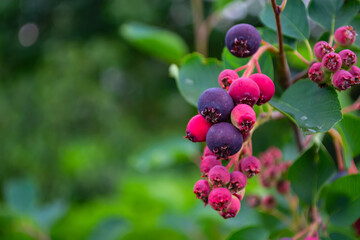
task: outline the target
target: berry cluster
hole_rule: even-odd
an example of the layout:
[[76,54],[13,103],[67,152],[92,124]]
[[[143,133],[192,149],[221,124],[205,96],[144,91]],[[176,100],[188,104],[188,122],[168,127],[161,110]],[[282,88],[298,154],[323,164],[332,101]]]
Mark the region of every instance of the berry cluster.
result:
[[[347,89],[355,85],[360,84],[360,68],[354,65],[357,63],[357,57],[355,53],[348,49],[341,50],[338,54],[335,51],[337,44],[333,47],[328,43],[324,41],[321,41],[316,43],[313,50],[316,58],[320,61],[313,64],[308,71],[309,78],[321,87],[328,85],[329,81],[339,91]],[[355,41],[356,33],[351,26],[344,26],[336,29],[334,36],[336,43],[342,47],[348,47]]]

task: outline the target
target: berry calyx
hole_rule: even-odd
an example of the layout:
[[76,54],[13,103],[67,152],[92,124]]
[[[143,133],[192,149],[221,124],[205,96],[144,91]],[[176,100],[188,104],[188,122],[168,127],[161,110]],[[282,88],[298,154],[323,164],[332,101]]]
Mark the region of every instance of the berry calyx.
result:
[[247,180],[246,175],[239,171],[234,171],[230,173],[230,180],[229,189],[233,194],[238,192],[243,189],[244,189],[247,183]]
[[207,205],[208,201],[208,197],[211,190],[211,188],[207,180],[202,180],[204,179],[200,180],[199,180],[195,183],[193,192],[195,193],[197,198],[201,200]]
[[204,156],[200,164],[200,170],[202,174],[202,177],[207,177],[210,170],[211,169],[215,166],[217,165],[221,165],[221,161],[219,160],[217,160],[216,156],[212,155],[208,155],[210,156]]
[[208,179],[214,188],[221,187],[222,187],[228,184],[230,180],[230,175],[229,170],[225,167],[221,165],[217,165],[210,169],[209,173],[208,174]]
[[352,51],[348,49],[346,49],[339,52],[340,57],[341,55],[342,63],[342,67],[346,69],[350,68],[351,67],[357,63],[357,58],[356,54]]
[[351,87],[354,82],[354,80],[353,75],[349,72],[345,70],[340,70],[334,74],[332,78],[332,83],[336,89],[340,90],[345,90]]
[[186,130],[186,134],[187,134],[185,138],[188,138],[190,141],[195,142],[204,142],[206,139],[206,135],[212,124],[208,122],[200,115],[195,115],[197,116],[192,117],[188,123]]
[[207,156],[211,156],[209,155],[215,156],[215,154],[207,147],[209,146],[205,146],[203,153],[202,159],[203,158]]
[[260,160],[253,156],[248,156],[250,157],[246,157],[240,160],[240,163],[241,169],[247,176],[249,178],[259,173],[261,168],[261,165]]
[[232,196],[230,192],[227,188],[214,188],[210,193],[208,198],[208,202],[211,207],[217,211],[221,211],[229,207],[229,206],[231,202]]
[[324,41],[320,41],[315,44],[313,50],[316,58],[320,61],[321,61],[324,56],[325,55],[329,53],[335,52],[334,51],[334,50],[328,43]]
[[229,94],[232,98],[234,100],[235,104],[246,104],[250,106],[254,106],[258,101],[260,97],[260,91],[259,87],[252,79],[244,77],[243,77],[236,80],[230,85],[229,90]]
[[322,63],[314,63],[310,68],[308,72],[309,79],[316,83],[323,83],[325,79],[325,75],[322,69]]
[[229,207],[221,212],[219,212],[220,214],[224,219],[233,218],[237,215],[240,210],[241,206],[240,200],[237,197],[233,196],[232,197]]
[[357,35],[352,26],[342,26],[335,31],[334,36],[335,40],[339,45],[344,46],[349,46],[355,42],[356,36]]
[[269,101],[274,95],[275,91],[275,87],[273,82],[269,77],[264,74],[258,73],[254,74],[252,74],[249,78],[253,80],[258,86],[260,91],[260,94],[258,102],[255,104],[260,105],[261,105]]
[[228,90],[228,89],[231,84],[235,79],[239,78],[239,77],[236,71],[230,69],[226,69],[222,71],[219,76],[218,79],[219,84],[223,89]]
[[326,70],[330,72],[334,72],[338,71],[341,67],[342,65],[342,61],[340,55],[336,53],[329,53],[325,55],[322,60],[322,65],[324,68]]
[[234,108],[231,113],[231,120],[232,124],[236,127],[242,132],[248,132],[252,129],[254,125],[256,120],[256,116],[255,112],[253,108],[246,104],[239,104],[234,107]]

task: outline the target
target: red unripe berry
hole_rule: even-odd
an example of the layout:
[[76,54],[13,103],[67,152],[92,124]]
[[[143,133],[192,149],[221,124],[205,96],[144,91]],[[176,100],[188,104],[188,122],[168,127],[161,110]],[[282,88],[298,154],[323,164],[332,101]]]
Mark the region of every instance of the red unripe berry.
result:
[[287,194],[290,190],[290,182],[288,181],[283,180],[279,181],[276,185],[276,188],[278,192],[278,193],[283,194]]
[[236,71],[229,69],[224,69],[220,74],[218,78],[219,85],[224,89],[228,90],[229,87],[233,81],[239,78],[239,77]]
[[263,174],[260,175],[260,180],[263,187],[268,188],[272,187],[273,183],[273,180],[269,178]]
[[230,180],[229,189],[233,194],[236,193],[245,187],[247,183],[247,179],[245,175],[242,172],[238,171],[232,171],[230,175]]
[[197,198],[202,200],[205,204],[205,206],[208,202],[208,197],[211,190],[211,188],[207,180],[200,180],[195,183],[193,192],[195,193]]
[[254,74],[253,74],[248,78],[250,78],[254,81],[255,81],[258,86],[260,90],[260,95],[257,105],[261,105],[269,101],[273,96],[275,92],[275,87],[273,82],[269,77],[264,74],[258,73]]
[[326,70],[330,72],[334,72],[338,71],[341,67],[342,65],[342,61],[340,55],[336,53],[329,53],[325,55],[322,60],[322,65],[324,68]]
[[320,41],[315,44],[313,49],[314,51],[315,56],[320,62],[324,56],[325,55],[329,53],[334,52],[334,50],[327,42],[323,41]]
[[253,156],[248,156],[250,157],[246,157],[240,160],[240,163],[241,169],[247,176],[249,178],[259,173],[261,168],[261,164],[259,160],[257,158]]
[[345,70],[340,70],[334,74],[332,78],[332,83],[336,89],[340,90],[345,90],[351,87],[354,82],[354,79],[352,74]]
[[334,36],[335,40],[339,45],[344,46],[349,46],[355,42],[356,36],[357,35],[352,26],[342,26],[335,31]]
[[272,165],[270,166],[264,171],[263,172],[264,177],[272,180],[276,180],[279,176],[280,178],[281,171],[280,167],[277,165]]
[[277,205],[276,199],[271,195],[268,195],[264,197],[262,201],[262,205],[265,209],[269,210],[273,208]]
[[261,201],[260,197],[257,195],[247,195],[245,199],[247,203],[249,206],[250,207],[256,207],[260,205]]
[[233,109],[231,113],[231,120],[232,124],[236,127],[242,132],[249,132],[252,128],[254,125],[256,120],[256,116],[255,112],[252,107],[246,104],[237,104]]
[[244,77],[243,77],[236,80],[230,85],[229,89],[229,93],[233,100],[234,100],[235,104],[241,104],[239,103],[246,104],[253,106],[259,99],[260,95],[260,91],[259,87],[252,79]]
[[322,63],[316,62],[318,63],[314,63],[310,68],[308,72],[309,79],[316,83],[323,83],[325,79],[325,75],[322,69]]
[[352,224],[354,225],[352,225],[356,232],[356,235],[359,236],[360,236],[360,218],[359,218]]
[[208,198],[208,202],[211,207],[217,211],[221,211],[228,208],[231,202],[232,196],[230,192],[227,188],[214,188],[210,193]]
[[211,169],[215,166],[220,165],[222,165],[220,160],[217,160],[216,156],[210,155],[209,156],[203,157],[203,158],[200,165],[200,169],[203,177],[207,177],[210,170]]
[[208,179],[213,186],[214,188],[221,187],[222,187],[228,184],[230,180],[230,175],[229,170],[225,167],[221,165],[217,165],[210,169],[210,170],[208,174]]
[[346,49],[339,52],[340,57],[341,55],[342,63],[342,67],[347,69],[356,64],[357,62],[357,58],[356,54],[352,51],[348,49]]
[[194,115],[196,116],[192,117],[188,123],[186,130],[186,132],[187,136],[184,138],[188,138],[190,141],[195,142],[204,142],[206,139],[206,135],[212,124],[208,122],[200,115]]
[[350,70],[349,71],[353,76],[353,82],[354,80],[353,84],[356,85],[360,84],[360,68],[356,66],[352,66]]
[[240,200],[237,197],[233,196],[232,197],[231,202],[229,207],[221,212],[219,212],[220,214],[224,219],[233,218],[237,215],[240,210],[241,206]]
[[205,146],[203,153],[203,158],[207,156],[215,156],[215,154],[207,147],[209,146]]

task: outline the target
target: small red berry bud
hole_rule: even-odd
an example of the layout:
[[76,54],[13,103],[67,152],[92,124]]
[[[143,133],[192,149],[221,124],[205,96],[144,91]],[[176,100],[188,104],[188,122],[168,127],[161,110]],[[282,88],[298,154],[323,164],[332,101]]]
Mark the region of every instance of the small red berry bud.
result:
[[229,69],[224,69],[220,74],[218,78],[219,85],[224,89],[228,90],[229,87],[233,81],[239,78],[239,77],[236,71]]
[[342,61],[340,55],[336,53],[329,53],[325,55],[322,60],[322,65],[324,68],[326,70],[330,72],[334,72],[338,71],[341,67],[342,65]]
[[227,188],[216,188],[212,190],[209,195],[208,200],[210,206],[217,211],[221,211],[229,207],[229,206],[231,202],[232,196],[230,192]]
[[241,169],[247,176],[249,178],[259,173],[261,168],[261,164],[259,160],[257,158],[253,156],[248,156],[250,157],[246,157],[240,160],[240,163]]
[[208,122],[200,115],[195,115],[197,116],[192,117],[188,123],[186,130],[186,132],[187,136],[184,138],[188,138],[190,141],[195,142],[203,142],[206,140],[206,136],[208,131],[212,125]]
[[208,179],[213,186],[214,188],[221,187],[222,187],[228,184],[230,180],[230,175],[229,170],[225,167],[221,165],[217,165],[210,169],[210,170],[208,174]]
[[352,51],[348,49],[346,49],[339,52],[340,57],[341,55],[342,63],[342,67],[346,69],[347,69],[356,64],[357,62],[357,58],[356,54]]
[[230,180],[229,189],[231,192],[232,193],[236,193],[245,187],[247,183],[247,179],[245,175],[242,172],[238,171],[232,171],[230,175]]
[[335,88],[341,91],[341,90],[345,90],[351,87],[354,82],[354,79],[352,74],[345,70],[340,70],[334,74],[332,78],[332,82]]
[[207,177],[210,170],[212,168],[217,165],[221,165],[221,161],[219,160],[217,160],[216,156],[215,156],[210,155],[203,158],[200,165],[200,169],[203,175],[201,176],[206,177]]
[[287,194],[290,190],[290,182],[288,181],[282,180],[278,182],[276,186],[276,188],[278,192],[278,193],[283,194]]
[[205,206],[208,202],[208,197],[211,190],[211,188],[207,180],[200,180],[195,183],[195,184],[193,192],[195,193],[197,198],[202,200],[205,204]]
[[342,26],[335,31],[334,36],[335,40],[339,45],[344,46],[349,46],[355,42],[356,36],[357,35],[352,26]]
[[334,50],[328,43],[324,41],[320,41],[315,44],[313,49],[314,51],[315,56],[320,62],[324,56],[325,55],[329,53],[334,52]]
[[256,116],[255,112],[252,107],[246,104],[237,104],[239,105],[235,106],[231,113],[231,120],[232,124],[236,127],[242,132],[249,132],[252,128],[254,125],[256,120]]
[[348,71],[353,75],[353,79],[354,83],[352,84],[356,85],[360,84],[360,68],[356,66],[352,66],[350,70]]
[[275,91],[275,87],[273,82],[269,77],[264,74],[258,73],[254,74],[253,74],[248,78],[250,78],[254,81],[255,81],[258,86],[260,90],[260,95],[257,105],[261,105],[269,101],[274,95]]
[[247,104],[251,106],[255,106],[253,105],[258,102],[260,95],[260,91],[259,87],[252,79],[244,77],[243,77],[236,80],[230,85],[229,89],[229,93],[233,100],[234,100],[235,104]]
[[233,218],[237,215],[240,210],[241,206],[240,200],[237,197],[233,196],[232,197],[231,202],[229,207],[221,212],[219,212],[220,214],[224,219]]
[[317,63],[319,62],[315,63],[309,68],[308,75],[310,79],[311,80],[316,83],[323,83],[325,79],[325,75],[322,69],[322,63]]
[[258,207],[260,205],[261,201],[260,197],[256,195],[247,195],[245,199],[247,204],[250,206],[248,207]]
[[264,197],[262,201],[262,205],[265,209],[269,210],[273,208],[277,205],[276,199],[271,195],[268,195]]

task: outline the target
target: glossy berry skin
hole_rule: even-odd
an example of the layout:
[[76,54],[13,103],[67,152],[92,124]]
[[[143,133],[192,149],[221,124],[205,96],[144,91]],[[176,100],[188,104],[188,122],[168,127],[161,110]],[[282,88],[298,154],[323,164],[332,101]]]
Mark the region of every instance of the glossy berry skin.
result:
[[334,50],[327,42],[323,41],[320,41],[315,44],[313,49],[314,51],[315,56],[320,62],[324,56],[325,55],[329,53],[335,52],[334,51]]
[[254,74],[252,74],[249,78],[253,80],[258,86],[260,91],[260,95],[257,105],[261,105],[269,101],[274,95],[275,91],[275,87],[273,82],[269,77],[264,74],[258,73]]
[[262,201],[262,205],[265,209],[269,210],[273,208],[277,205],[276,199],[271,195],[268,195],[264,197]]
[[192,117],[188,123],[186,130],[186,132],[187,136],[184,138],[188,138],[190,141],[195,142],[204,142],[206,139],[206,135],[212,124],[208,122],[200,115],[195,115],[197,116]]
[[316,83],[323,83],[325,79],[325,75],[322,69],[322,63],[317,63],[319,62],[315,63],[309,68],[308,75],[310,79],[311,80]]
[[230,95],[224,90],[220,88],[209,88],[203,92],[199,98],[198,103],[198,110],[200,114],[204,117],[207,122],[214,123],[228,121],[230,116],[231,110],[233,109],[234,105],[233,101]]
[[224,219],[233,218],[237,215],[240,210],[241,206],[240,200],[237,197],[233,196],[232,197],[231,202],[229,207],[226,209],[218,213],[220,213],[220,214]]
[[276,185],[276,188],[278,192],[278,193],[283,194],[287,194],[290,190],[290,182],[288,181],[283,180],[279,181]]
[[230,180],[230,175],[229,170],[225,167],[221,165],[217,165],[210,169],[209,173],[208,174],[208,179],[214,188],[221,187],[222,187],[228,184]]
[[230,85],[229,89],[229,93],[233,100],[234,100],[235,104],[246,104],[250,106],[254,106],[258,101],[260,97],[260,91],[259,87],[252,79],[244,77],[243,77],[236,80]]
[[200,180],[199,180],[195,183],[193,191],[196,195],[197,198],[202,200],[205,204],[205,206],[208,202],[208,197],[211,190],[211,188],[207,180],[202,180],[204,179]]
[[322,60],[322,64],[323,68],[329,72],[333,72],[332,73],[337,71],[341,68],[342,64],[342,61],[340,55],[336,53],[329,53],[325,55]]
[[217,211],[221,211],[228,208],[231,202],[232,196],[230,192],[227,188],[214,188],[210,193],[208,198],[208,202],[211,207]]
[[247,179],[245,175],[242,172],[238,171],[234,171],[230,173],[230,180],[229,189],[233,194],[238,192],[243,189],[246,185],[247,183]]
[[253,156],[249,156],[242,159],[241,158],[240,165],[241,169],[245,174],[249,178],[259,173],[261,168],[261,165],[260,160]]
[[353,76],[353,85],[357,85],[360,84],[360,68],[356,66],[352,66],[350,70],[349,71]]
[[224,89],[228,90],[229,87],[233,81],[239,78],[239,77],[236,71],[229,69],[224,69],[220,74],[218,78],[219,85]]
[[345,70],[340,70],[334,74],[332,78],[332,83],[335,88],[341,91],[341,90],[345,90],[351,87],[353,82],[354,82],[354,79],[352,74]]
[[255,112],[253,108],[246,104],[239,104],[234,107],[234,108],[231,113],[231,120],[232,124],[236,127],[242,132],[248,132],[252,129],[254,125],[256,120],[256,116]]
[[342,67],[346,69],[348,69],[357,63],[357,58],[356,54],[352,51],[348,49],[346,49],[339,52],[340,57],[341,55],[342,63]]
[[335,40],[339,45],[344,46],[349,46],[354,43],[354,42],[356,38],[356,33],[353,28],[352,26],[342,26],[335,31],[334,36]]
[[237,24],[230,28],[227,33],[225,37],[225,43],[230,53],[237,57],[245,58],[253,55],[257,51],[260,46],[261,42],[261,38],[260,34],[254,26],[247,24]]
[[203,158],[200,165],[200,169],[203,177],[207,177],[209,172],[214,166],[221,165],[221,161],[219,160],[217,160],[216,156],[212,155],[211,155],[203,157]]
[[216,156],[219,160],[221,158],[228,159],[229,156],[233,155],[239,151],[242,147],[243,139],[241,132],[235,127],[229,123],[222,122],[213,125],[209,130],[206,139],[206,143],[209,148]]

